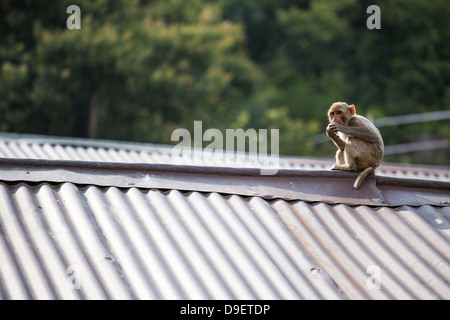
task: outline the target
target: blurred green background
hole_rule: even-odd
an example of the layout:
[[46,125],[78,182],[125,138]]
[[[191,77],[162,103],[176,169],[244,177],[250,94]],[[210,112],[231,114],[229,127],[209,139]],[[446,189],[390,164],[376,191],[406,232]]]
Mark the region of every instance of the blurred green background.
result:
[[[33,0],[0,0],[0,131],[173,144],[171,134],[175,128],[186,128],[192,132],[194,119],[203,121],[203,129],[247,128],[280,130],[280,154],[319,157],[334,157],[335,145],[323,137],[327,123],[326,111],[334,101],[344,101],[356,105],[357,113],[373,119],[450,110],[450,2],[446,0],[327,1],[309,0],[72,0],[43,1]],[[450,118],[437,120],[379,127],[389,151],[384,160],[392,162],[450,165]],[[81,30],[66,28],[67,7],[74,4],[81,8]],[[365,24],[370,15],[365,10],[373,3],[381,8],[381,30],[369,30]],[[415,151],[396,149],[395,145],[424,146]],[[440,147],[433,148],[433,141],[440,141]]]

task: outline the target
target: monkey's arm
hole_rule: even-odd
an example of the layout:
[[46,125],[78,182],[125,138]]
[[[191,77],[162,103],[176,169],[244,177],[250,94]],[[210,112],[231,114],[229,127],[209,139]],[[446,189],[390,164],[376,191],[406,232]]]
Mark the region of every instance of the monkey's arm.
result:
[[330,137],[334,143],[340,150],[344,151],[346,144],[339,136],[335,133],[336,131],[335,127],[331,124],[329,125],[328,126],[326,132],[329,138]]
[[379,142],[380,138],[379,134],[375,129],[370,126],[365,125],[359,126],[343,126],[339,124],[334,123],[329,125],[330,129],[330,130],[343,132],[349,136],[357,138],[365,141],[374,143]]

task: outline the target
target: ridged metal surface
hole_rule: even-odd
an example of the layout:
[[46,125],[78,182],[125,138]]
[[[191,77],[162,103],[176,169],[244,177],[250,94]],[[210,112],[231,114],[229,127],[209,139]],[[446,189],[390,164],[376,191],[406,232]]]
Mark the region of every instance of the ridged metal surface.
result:
[[[280,200],[271,205],[300,244],[307,251],[348,297],[354,299],[450,299],[450,207],[434,207],[430,206],[389,208],[390,207],[375,208],[364,206],[351,207],[343,204],[333,206],[322,203],[312,204],[301,202],[290,203]],[[375,276],[379,282],[375,282]]]
[[[24,184],[13,186],[0,184],[0,298],[7,299],[338,299],[450,299],[450,207],[421,206],[400,208],[336,205],[328,205],[323,203],[289,202],[283,200],[267,201],[258,197],[228,196],[212,193],[170,191],[87,187],[81,188],[69,182],[58,186],[45,184],[35,187]],[[380,285],[374,289],[370,284],[378,268]]]
[[[132,163],[154,163],[159,164],[180,163],[180,159],[172,158],[172,146],[138,143],[84,139],[80,138],[64,138],[35,135],[0,133],[0,157],[11,158],[90,161]],[[450,181],[450,168],[444,167],[422,166],[408,166],[384,163],[376,169],[376,175],[404,178],[443,181]],[[328,170],[333,163],[334,159],[315,159],[299,157],[288,157],[280,156],[277,166],[281,169],[310,170]],[[201,152],[193,152],[191,159],[183,159],[183,164],[190,165],[230,166],[261,167],[258,162],[254,163],[243,157],[236,158],[234,162],[226,161],[220,158],[211,158],[203,159]]]
[[[271,194],[233,193],[235,187],[244,189],[257,179],[222,170],[208,189],[177,188],[163,183],[154,186],[128,187],[128,183],[115,188],[110,184],[101,186],[94,181],[79,182],[73,175],[55,179],[55,172],[62,169],[63,163],[57,160],[44,170],[21,172],[20,180],[3,178],[0,184],[0,299],[347,299],[450,299],[450,211],[448,190],[433,187],[434,183],[414,184],[412,180],[389,184],[386,177],[379,186],[389,203],[366,205],[349,205],[345,197],[339,196],[342,201],[334,205],[321,199],[296,201],[284,198],[269,200]],[[89,140],[36,139],[11,137],[0,139],[0,157],[11,158],[90,161],[91,166],[84,164],[82,174],[96,176],[96,164],[91,161],[121,163],[171,164],[170,147]],[[445,168],[384,166],[377,169],[377,175],[449,181],[449,172]],[[280,168],[319,170],[327,169],[329,161],[300,158],[280,158]],[[5,162],[2,174],[21,169],[16,160]],[[277,186],[289,190],[295,186],[306,182],[304,175],[299,174],[293,183]],[[323,197],[324,191],[316,181],[315,195]],[[412,197],[423,199],[410,206],[403,205]],[[185,179],[196,181],[195,170],[191,169]],[[328,190],[336,189],[340,185],[329,180]],[[260,182],[267,188],[273,188],[273,182]],[[127,167],[129,174],[143,174],[134,171]],[[207,173],[214,175],[213,163]],[[38,180],[30,179],[36,174],[41,174]],[[216,186],[234,187],[221,190]]]
[[34,187],[23,184],[16,186],[0,185],[0,298],[5,299],[252,299],[339,299],[343,297],[335,285],[306,254],[278,217],[270,205],[260,197],[247,199],[237,196],[223,196],[216,193],[206,194],[196,193],[184,194],[177,191],[164,192],[157,190],[148,190],[88,187],[81,189],[69,182],[58,186],[44,184]]

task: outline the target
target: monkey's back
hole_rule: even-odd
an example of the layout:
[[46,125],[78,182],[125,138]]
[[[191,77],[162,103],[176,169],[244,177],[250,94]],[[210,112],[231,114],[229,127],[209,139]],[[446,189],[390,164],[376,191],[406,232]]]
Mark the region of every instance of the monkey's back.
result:
[[355,157],[356,165],[359,170],[369,167],[377,167],[380,163],[384,154],[384,144],[380,132],[371,121],[364,117],[359,115],[354,115],[349,123],[349,127],[358,128],[358,135],[352,135],[342,134],[343,137],[348,147],[352,149],[352,153]]

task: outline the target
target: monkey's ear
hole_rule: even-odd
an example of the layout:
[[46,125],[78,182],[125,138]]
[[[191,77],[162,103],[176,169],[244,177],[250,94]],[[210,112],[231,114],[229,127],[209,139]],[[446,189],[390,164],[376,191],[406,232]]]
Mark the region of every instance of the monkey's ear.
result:
[[349,109],[351,114],[354,115],[356,113],[355,106],[353,105],[351,105],[347,108]]

